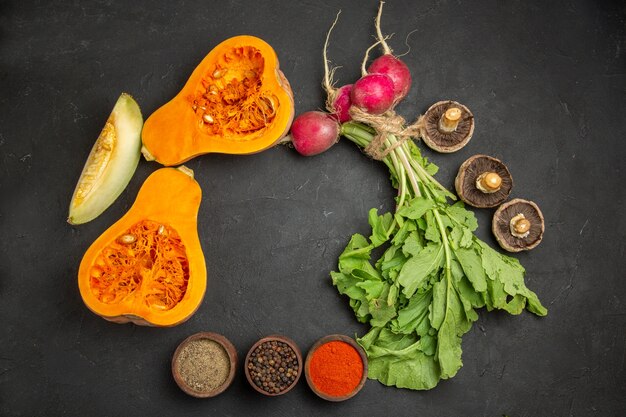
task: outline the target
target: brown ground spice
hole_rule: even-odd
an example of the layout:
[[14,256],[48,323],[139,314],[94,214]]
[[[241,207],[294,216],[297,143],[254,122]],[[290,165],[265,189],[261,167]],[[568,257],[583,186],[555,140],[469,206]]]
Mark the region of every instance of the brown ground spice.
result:
[[178,358],[177,365],[178,370],[182,378],[187,385],[194,390],[200,392],[210,392],[220,387],[226,380],[230,371],[230,363],[228,355],[224,348],[218,343],[209,339],[198,339],[190,342],[182,349]]

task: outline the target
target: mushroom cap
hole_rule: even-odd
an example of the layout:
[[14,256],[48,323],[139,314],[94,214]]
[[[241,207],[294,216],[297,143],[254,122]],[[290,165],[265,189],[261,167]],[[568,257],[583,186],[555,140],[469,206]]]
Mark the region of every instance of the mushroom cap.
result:
[[[495,207],[504,202],[510,194],[513,184],[513,179],[507,167],[499,160],[490,156],[479,154],[469,158],[460,166],[459,171],[455,179],[455,188],[458,195],[462,201],[471,206],[481,208]],[[478,176],[486,172],[494,172],[499,175],[502,180],[499,191],[491,193],[486,193],[477,188],[476,183]]]
[[[424,116],[425,126],[422,130],[422,139],[427,146],[432,149],[442,153],[449,153],[457,151],[466,145],[471,138],[474,130],[474,117],[471,111],[465,106],[455,101],[448,100],[446,101],[440,101],[432,105],[426,112]],[[441,118],[450,107],[455,107],[461,109],[462,114],[455,131],[448,133],[439,130],[439,122]]]
[[[545,228],[544,219],[543,215],[539,208],[534,202],[518,198],[501,205],[494,214],[492,221],[492,231],[501,247],[510,252],[518,252],[533,249],[541,242]],[[511,232],[510,227],[510,220],[518,214],[523,214],[525,218],[530,221],[530,227],[528,235],[522,238],[514,236]]]

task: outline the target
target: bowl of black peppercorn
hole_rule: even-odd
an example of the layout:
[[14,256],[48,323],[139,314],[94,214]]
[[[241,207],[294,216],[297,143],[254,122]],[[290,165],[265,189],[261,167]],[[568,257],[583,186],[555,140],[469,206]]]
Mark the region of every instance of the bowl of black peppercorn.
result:
[[256,391],[267,396],[278,396],[287,393],[297,384],[302,372],[302,356],[300,350],[294,341],[287,337],[280,335],[271,335],[258,340],[250,349],[246,356],[244,363],[244,369],[247,380]]

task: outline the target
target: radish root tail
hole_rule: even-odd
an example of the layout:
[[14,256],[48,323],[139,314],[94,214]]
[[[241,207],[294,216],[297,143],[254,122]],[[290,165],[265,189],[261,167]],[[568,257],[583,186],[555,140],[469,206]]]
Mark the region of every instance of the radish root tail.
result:
[[401,54],[396,56],[398,58],[402,57],[410,53],[411,49],[411,47],[408,42],[409,39],[412,34],[418,31],[418,29],[414,29],[413,31],[409,32],[405,40],[405,44],[407,47],[407,51]]
[[391,54],[392,50],[386,42],[386,40],[390,38],[389,37],[385,37],[382,35],[381,28],[381,21],[382,11],[384,3],[385,2],[381,0],[377,16],[375,21],[375,25],[377,33],[378,38],[383,48],[384,54]]
[[323,50],[324,70],[324,77],[322,85],[327,94],[329,98],[332,96],[333,100],[336,93],[334,86],[333,76],[338,67],[331,68],[329,62],[327,55],[327,51],[331,32],[337,23],[341,12],[341,10],[339,10],[329,30],[328,30]]
[[382,43],[382,42],[383,41],[379,40],[377,42],[372,45],[366,50],[364,58],[361,65],[362,76],[368,75],[366,67],[367,63],[369,59],[369,55],[370,51],[376,47],[378,45]]

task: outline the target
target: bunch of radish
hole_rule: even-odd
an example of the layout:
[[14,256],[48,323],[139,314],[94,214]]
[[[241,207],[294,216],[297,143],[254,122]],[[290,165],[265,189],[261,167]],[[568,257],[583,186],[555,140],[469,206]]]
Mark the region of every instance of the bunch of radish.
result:
[[[292,143],[299,153],[306,156],[316,155],[330,148],[341,136],[357,145],[369,156],[384,163],[389,169],[392,184],[397,190],[395,211],[380,215],[375,207],[367,213],[372,235],[355,233],[338,259],[338,270],[330,273],[333,284],[341,295],[347,296],[359,322],[371,324],[370,330],[357,340],[368,356],[368,378],[379,380],[382,384],[419,390],[431,389],[441,381],[454,377],[462,365],[462,337],[479,317],[476,310],[485,307],[489,311],[496,309],[519,315],[523,309],[539,316],[548,314],[537,295],[524,285],[524,270],[519,261],[495,251],[473,233],[479,225],[473,213],[465,209],[462,202],[452,203],[458,198],[433,177],[439,168],[422,156],[414,139],[421,138],[429,147],[430,133],[436,130],[440,137],[464,146],[473,133],[473,116],[466,107],[452,101],[437,103],[410,125],[393,109],[406,96],[413,82],[407,66],[392,53],[380,31],[381,4],[376,21],[378,41],[367,50],[362,66],[362,78],[351,84],[334,89],[326,55],[328,36],[324,47],[325,77],[323,84],[327,94],[326,112],[316,111],[304,113],[295,120],[291,129]],[[366,67],[369,52],[379,44],[385,53]],[[381,256],[377,249],[386,248]]]
[[[367,52],[362,67],[362,77],[353,84],[348,84],[335,89],[332,84],[332,72],[329,68],[326,52],[331,31],[338,19],[336,19],[328,33],[324,47],[325,76],[323,85],[328,95],[327,106],[328,113],[320,111],[309,111],[298,116],[294,121],[291,128],[291,140],[295,149],[303,156],[312,156],[322,153],[334,145],[338,140],[341,133],[341,125],[351,120],[350,108],[355,107],[371,115],[382,115],[394,109],[397,104],[406,97],[410,89],[412,81],[410,72],[406,64],[393,54],[380,30],[380,21],[383,3],[381,2],[376,21],[378,40]],[[365,66],[370,50],[379,44],[382,46],[384,54],[377,58],[366,68]]]

